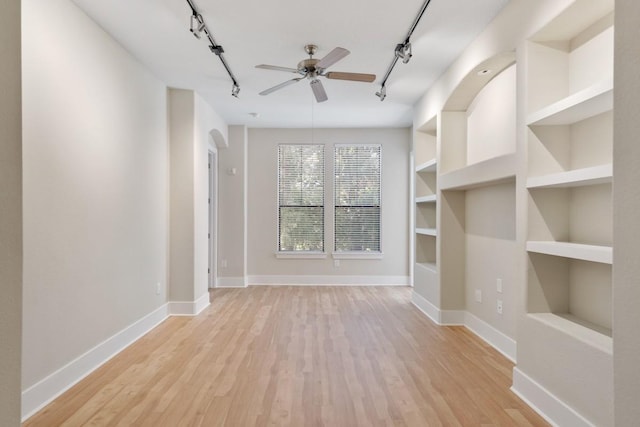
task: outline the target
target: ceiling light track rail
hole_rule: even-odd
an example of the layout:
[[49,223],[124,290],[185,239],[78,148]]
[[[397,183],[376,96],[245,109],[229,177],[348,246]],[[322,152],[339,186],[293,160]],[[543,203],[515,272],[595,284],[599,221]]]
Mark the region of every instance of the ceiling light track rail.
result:
[[406,36],[403,42],[396,45],[393,58],[382,81],[380,91],[376,92],[376,96],[380,97],[380,101],[384,101],[386,97],[386,83],[397,63],[400,59],[404,64],[408,63],[412,56],[412,52],[410,40],[412,35],[419,23],[431,1],[432,0],[425,0],[408,31]]
[[190,31],[197,39],[201,39],[203,33],[210,43],[209,48],[220,60],[233,83],[231,95],[237,98],[240,91],[240,87],[226,60],[224,56],[224,50],[221,45],[217,44],[213,36],[209,30],[202,15],[198,11],[193,1],[194,0],[187,0],[187,2],[192,11],[191,20]]

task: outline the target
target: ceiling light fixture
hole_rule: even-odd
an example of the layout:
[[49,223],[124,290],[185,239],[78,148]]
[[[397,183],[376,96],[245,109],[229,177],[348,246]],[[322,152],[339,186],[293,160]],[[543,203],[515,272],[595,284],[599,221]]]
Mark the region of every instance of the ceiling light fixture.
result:
[[382,81],[380,91],[375,94],[383,101],[386,97],[386,83],[390,75],[399,59],[405,64],[409,62],[412,56],[410,38],[417,26],[431,1],[432,0],[425,0],[422,6],[414,20],[403,42],[396,45],[393,59]]
[[411,58],[412,57],[411,44],[410,42],[406,42],[405,44],[400,44],[396,45],[395,52],[396,58],[401,59],[404,64],[407,64]]
[[237,98],[240,91],[240,87],[223,55],[224,51],[223,47],[217,44],[210,32],[203,17],[198,11],[193,0],[187,0],[187,2],[192,11],[190,26],[190,31],[197,39],[201,39],[203,33],[210,44],[209,49],[219,58],[232,81],[233,85],[231,95]]

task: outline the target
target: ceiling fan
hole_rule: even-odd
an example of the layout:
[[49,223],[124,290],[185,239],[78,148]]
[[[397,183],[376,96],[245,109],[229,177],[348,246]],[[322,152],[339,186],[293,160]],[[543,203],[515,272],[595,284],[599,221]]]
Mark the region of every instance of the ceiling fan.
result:
[[326,69],[351,53],[348,50],[340,47],[334,49],[321,59],[316,59],[312,57],[317,52],[317,45],[309,44],[303,48],[310,57],[299,62],[296,68],[291,68],[261,64],[256,66],[256,68],[288,72],[300,75],[302,77],[297,77],[260,92],[263,96],[305,79],[309,79],[311,88],[317,101],[322,102],[327,101],[328,97],[322,84],[318,77],[325,77],[329,79],[333,79],[364,82],[373,82],[377,76],[373,74],[354,73],[344,72],[327,72]]

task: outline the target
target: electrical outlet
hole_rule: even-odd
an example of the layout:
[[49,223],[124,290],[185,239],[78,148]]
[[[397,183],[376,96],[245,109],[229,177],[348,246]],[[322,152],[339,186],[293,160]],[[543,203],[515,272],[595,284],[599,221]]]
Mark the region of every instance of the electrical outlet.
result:
[[497,300],[497,304],[496,309],[497,307],[497,313],[501,315],[503,312],[503,301],[501,300]]
[[476,302],[481,303],[482,303],[482,291],[480,289],[476,289],[475,292],[475,296]]
[[224,268],[222,269],[227,268],[227,261],[228,260],[225,259],[221,260],[221,267]]
[[337,268],[340,266],[340,261],[339,259],[335,259],[334,262],[334,267]]
[[156,284],[156,290],[155,288],[156,295],[160,295],[161,293],[161,284],[162,283],[158,282]]
[[496,286],[498,294],[503,292],[503,285],[501,277],[496,280]]

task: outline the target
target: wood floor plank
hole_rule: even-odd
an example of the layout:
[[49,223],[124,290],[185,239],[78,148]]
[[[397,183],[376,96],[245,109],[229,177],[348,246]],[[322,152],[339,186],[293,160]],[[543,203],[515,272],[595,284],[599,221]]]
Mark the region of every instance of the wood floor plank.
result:
[[24,423],[24,427],[45,426],[245,426],[544,426],[549,425],[510,391],[513,364],[464,327],[437,327],[410,303],[411,289],[395,287],[271,287],[211,290],[212,304],[199,316],[192,318],[170,318],[68,391]]

